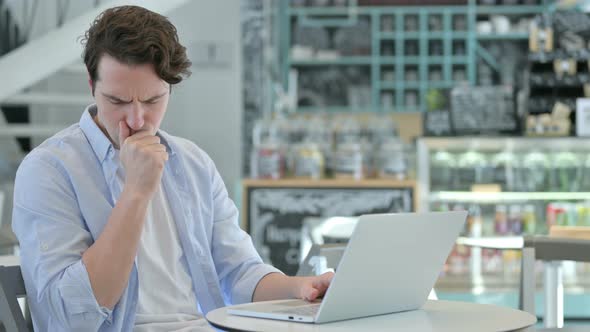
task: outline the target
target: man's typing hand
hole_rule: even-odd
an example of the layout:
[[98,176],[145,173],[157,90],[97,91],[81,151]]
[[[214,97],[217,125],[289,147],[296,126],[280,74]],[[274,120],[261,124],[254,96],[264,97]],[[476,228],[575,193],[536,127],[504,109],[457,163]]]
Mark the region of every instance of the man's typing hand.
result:
[[334,275],[334,272],[327,272],[318,276],[305,277],[301,277],[296,297],[302,299],[309,301],[313,301],[320,297],[324,295],[329,286]]

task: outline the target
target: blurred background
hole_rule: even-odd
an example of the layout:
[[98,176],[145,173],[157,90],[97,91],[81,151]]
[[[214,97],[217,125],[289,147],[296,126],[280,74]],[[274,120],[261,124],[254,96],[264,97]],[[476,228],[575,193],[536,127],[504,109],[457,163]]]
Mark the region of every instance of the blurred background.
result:
[[[79,38],[104,8],[127,3],[139,4],[167,16],[176,26],[193,63],[192,76],[174,89],[162,129],[192,140],[211,155],[242,215],[241,226],[250,233],[263,259],[294,276],[311,245],[346,242],[357,216],[366,213],[469,210],[468,222],[450,255],[435,287],[439,298],[519,307],[523,238],[533,236],[590,238],[590,63],[590,4],[585,1],[515,0],[296,0],[138,1],[0,0],[0,253],[18,256],[18,246],[10,228],[13,182],[20,161],[33,148],[58,131],[78,121],[86,105],[92,103]],[[536,261],[536,314],[541,318],[562,304],[548,295],[547,283],[562,290],[564,325],[590,325],[590,264],[566,260],[552,273],[543,261]]]

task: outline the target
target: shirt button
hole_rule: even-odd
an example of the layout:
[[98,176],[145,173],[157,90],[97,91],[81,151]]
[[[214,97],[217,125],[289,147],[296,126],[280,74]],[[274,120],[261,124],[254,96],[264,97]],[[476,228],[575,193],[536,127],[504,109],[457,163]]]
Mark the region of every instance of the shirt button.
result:
[[46,243],[42,243],[41,246],[42,251],[46,251],[50,248],[49,247]]

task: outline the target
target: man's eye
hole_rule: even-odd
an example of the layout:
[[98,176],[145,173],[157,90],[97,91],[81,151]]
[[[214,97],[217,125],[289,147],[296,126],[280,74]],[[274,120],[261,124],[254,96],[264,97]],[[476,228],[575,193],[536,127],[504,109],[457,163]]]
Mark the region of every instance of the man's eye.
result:
[[111,103],[115,105],[120,105],[125,104],[121,101],[113,100],[110,100]]

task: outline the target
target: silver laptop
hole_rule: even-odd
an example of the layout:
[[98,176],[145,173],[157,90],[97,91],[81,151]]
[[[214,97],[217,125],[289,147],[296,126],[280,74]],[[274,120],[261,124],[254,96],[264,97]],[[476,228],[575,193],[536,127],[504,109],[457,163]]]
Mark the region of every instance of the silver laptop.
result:
[[418,309],[423,306],[456,239],[463,228],[467,215],[465,211],[447,212],[384,214],[364,215],[360,217],[337,268],[333,280],[322,301],[310,302],[299,300],[284,300],[245,304],[229,308],[228,313],[235,315],[311,323],[322,323]]

